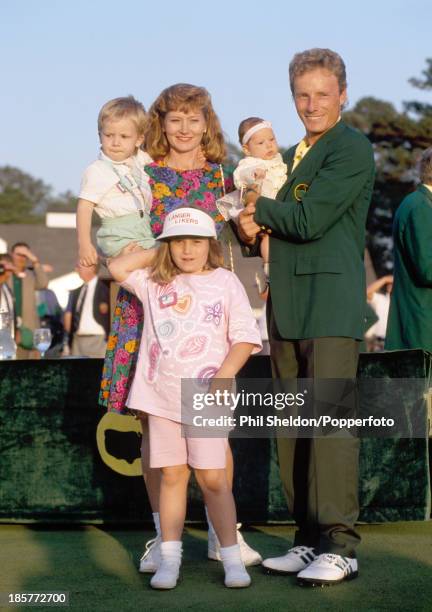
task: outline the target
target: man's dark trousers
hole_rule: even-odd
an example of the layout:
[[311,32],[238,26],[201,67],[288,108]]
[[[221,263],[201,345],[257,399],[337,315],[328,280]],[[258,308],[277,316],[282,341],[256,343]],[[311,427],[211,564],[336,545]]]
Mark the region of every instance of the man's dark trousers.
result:
[[[355,557],[354,549],[360,541],[360,537],[353,527],[359,513],[358,488],[359,438],[348,435],[345,430],[340,436],[297,438],[278,437],[277,443],[281,478],[289,509],[297,524],[294,546],[301,545],[313,547],[320,553],[330,552],[348,557]],[[359,342],[351,338],[329,337],[289,341],[282,339],[275,325],[270,303],[269,322],[272,371],[274,379],[314,378],[319,379],[355,379],[357,370]]]

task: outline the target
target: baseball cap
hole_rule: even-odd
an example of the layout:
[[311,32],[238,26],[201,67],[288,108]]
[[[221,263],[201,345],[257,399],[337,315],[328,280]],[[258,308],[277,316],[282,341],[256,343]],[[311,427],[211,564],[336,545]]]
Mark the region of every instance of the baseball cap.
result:
[[181,207],[169,213],[165,219],[162,232],[156,239],[161,240],[179,236],[217,237],[214,220],[206,213],[196,208],[185,207]]

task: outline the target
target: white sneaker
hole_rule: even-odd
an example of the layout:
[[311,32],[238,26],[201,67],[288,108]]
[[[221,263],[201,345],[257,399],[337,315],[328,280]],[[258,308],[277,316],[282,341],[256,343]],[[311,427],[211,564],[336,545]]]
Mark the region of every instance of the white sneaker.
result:
[[243,564],[234,564],[232,565],[224,566],[225,576],[224,583],[226,587],[231,588],[244,588],[250,586],[251,582],[251,579]]
[[[237,542],[240,546],[241,558],[245,566],[259,565],[262,561],[261,555],[247,544],[239,530],[241,526],[241,522],[237,526]],[[220,552],[220,545],[215,532],[209,529],[208,534],[208,558],[212,560],[221,561]]]
[[278,557],[265,559],[262,564],[265,569],[270,573],[283,574],[295,574],[309,566],[317,557],[313,548],[304,546],[296,546],[288,550],[288,551],[285,555]]
[[357,559],[353,558],[343,557],[339,555],[330,553],[325,553],[320,555],[305,569],[300,572],[297,576],[297,580],[299,584],[317,585],[330,585],[339,583],[345,580],[350,580],[358,577],[358,566]]
[[160,563],[161,559],[161,551],[160,547],[161,543],[161,537],[157,535],[157,537],[148,541],[145,546],[145,551],[140,559],[139,572],[142,573],[152,573],[156,572]]
[[168,557],[162,557],[160,564],[156,572],[151,579],[150,584],[152,588],[156,589],[167,590],[175,588],[177,584],[181,562],[181,556],[170,556]]

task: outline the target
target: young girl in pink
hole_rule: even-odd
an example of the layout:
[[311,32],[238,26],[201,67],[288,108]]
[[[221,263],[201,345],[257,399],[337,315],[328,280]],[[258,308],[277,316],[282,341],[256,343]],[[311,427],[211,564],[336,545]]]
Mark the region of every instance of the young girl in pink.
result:
[[181,537],[185,518],[188,481],[192,467],[203,494],[210,518],[221,545],[220,552],[225,572],[225,586],[230,587],[246,587],[251,583],[241,558],[236,533],[236,512],[233,496],[225,473],[228,438],[196,438],[182,432],[181,393],[181,379],[233,379],[252,353],[261,349],[260,335],[243,286],[235,275],[223,268],[220,246],[217,242],[215,224],[208,214],[195,208],[179,208],[167,215],[162,233],[157,239],[162,242],[153,259],[149,251],[132,252],[112,260],[109,267],[113,277],[142,301],[145,318],[149,323],[142,338],[136,371],[128,401],[129,408],[148,413],[150,448],[150,467],[161,469],[160,518],[162,536],[161,562],[151,581],[151,587],[159,589],[174,589],[178,580],[182,551]]

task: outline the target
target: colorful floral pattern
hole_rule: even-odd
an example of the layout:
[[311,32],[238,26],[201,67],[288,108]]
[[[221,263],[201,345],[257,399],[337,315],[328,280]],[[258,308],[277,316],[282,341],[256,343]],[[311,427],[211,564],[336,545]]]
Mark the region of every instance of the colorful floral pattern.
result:
[[120,287],[118,295],[110,334],[107,345],[107,349],[103,369],[99,403],[105,406],[111,411],[123,412],[137,363],[139,343],[143,327],[143,310],[141,302],[137,297]]
[[214,220],[219,234],[223,227],[225,221],[216,206],[216,200],[223,196],[223,180],[225,185],[225,192],[233,191],[233,182],[231,173],[228,174],[222,170],[220,165],[207,162],[202,169],[183,171],[177,171],[166,166],[162,160],[148,164],[145,168],[150,178],[149,182],[153,195],[153,202],[150,214],[151,226],[154,237],[161,233],[166,215],[180,206],[189,205],[197,206],[210,214]]
[[[155,237],[161,233],[164,220],[167,214],[180,206],[191,204],[198,206],[209,213],[215,221],[219,234],[225,223],[216,206],[216,200],[234,189],[232,170],[222,169],[218,164],[207,162],[202,169],[183,171],[179,171],[169,168],[162,160],[146,165],[146,171],[150,178],[153,200],[150,214],[152,231]],[[121,288],[118,295],[104,364],[99,402],[109,410],[121,413],[128,413],[125,406],[136,367],[139,347],[143,326],[143,311],[141,302],[127,291]],[[178,310],[190,306],[185,302],[178,305]],[[158,355],[154,354],[154,363],[157,363]]]

